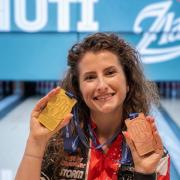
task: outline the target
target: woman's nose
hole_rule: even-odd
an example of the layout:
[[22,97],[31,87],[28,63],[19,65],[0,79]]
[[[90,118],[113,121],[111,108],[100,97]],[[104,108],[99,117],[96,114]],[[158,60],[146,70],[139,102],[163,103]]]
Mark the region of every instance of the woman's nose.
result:
[[103,78],[99,78],[97,84],[97,90],[98,92],[102,92],[107,91],[108,87],[108,85],[105,79]]

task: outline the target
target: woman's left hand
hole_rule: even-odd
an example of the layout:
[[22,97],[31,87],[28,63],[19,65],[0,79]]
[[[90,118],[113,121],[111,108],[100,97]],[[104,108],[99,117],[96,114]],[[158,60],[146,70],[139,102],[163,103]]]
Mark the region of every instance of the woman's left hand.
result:
[[134,144],[128,133],[129,132],[123,132],[124,135],[127,143],[129,145],[132,155],[134,163],[135,171],[138,172],[145,174],[150,174],[155,172],[158,164],[163,154],[163,145],[160,136],[157,131],[157,129],[155,125],[154,118],[150,116],[147,116],[146,118],[149,122],[151,126],[154,138],[156,142],[155,151],[152,153],[147,155],[141,156],[138,154]]

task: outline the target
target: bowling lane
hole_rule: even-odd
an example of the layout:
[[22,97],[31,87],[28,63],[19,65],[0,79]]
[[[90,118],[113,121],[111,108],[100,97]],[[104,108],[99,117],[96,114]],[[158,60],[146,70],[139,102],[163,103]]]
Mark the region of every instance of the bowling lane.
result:
[[170,155],[171,163],[171,169],[170,167],[171,173],[171,179],[180,179],[180,153],[179,149],[180,145],[180,138],[179,134],[180,132],[176,129],[179,129],[177,125],[173,124],[173,127],[171,124],[175,121],[171,118],[171,114],[168,114],[164,108],[157,109],[155,106],[152,113],[155,118],[157,127],[158,129],[164,145],[168,151]]
[[0,143],[1,141],[0,148],[0,179],[3,180],[10,180],[14,179],[12,177],[14,176],[20,161],[22,157],[25,145],[29,130],[29,122],[31,110],[32,110],[35,104],[39,98],[35,97],[36,98],[29,98],[24,101],[20,104],[3,118],[0,122]]
[[162,98],[161,103],[163,107],[168,113],[174,121],[179,128],[180,128],[180,99],[163,99]]

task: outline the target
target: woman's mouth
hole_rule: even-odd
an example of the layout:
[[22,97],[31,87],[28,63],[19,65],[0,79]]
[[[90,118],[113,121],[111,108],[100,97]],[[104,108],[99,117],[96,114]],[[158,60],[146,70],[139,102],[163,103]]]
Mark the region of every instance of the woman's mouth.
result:
[[108,94],[100,95],[99,95],[93,98],[95,100],[102,100],[103,101],[111,99],[111,97],[115,95],[115,93],[106,93]]

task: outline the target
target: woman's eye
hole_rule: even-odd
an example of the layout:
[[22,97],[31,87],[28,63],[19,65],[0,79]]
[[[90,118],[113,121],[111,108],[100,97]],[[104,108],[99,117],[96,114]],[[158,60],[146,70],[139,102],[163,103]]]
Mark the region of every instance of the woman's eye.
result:
[[95,76],[91,75],[90,75],[86,77],[85,76],[85,80],[89,80],[88,81],[95,79]]
[[113,70],[109,70],[111,71],[107,71],[106,74],[107,75],[113,75],[117,72]]

